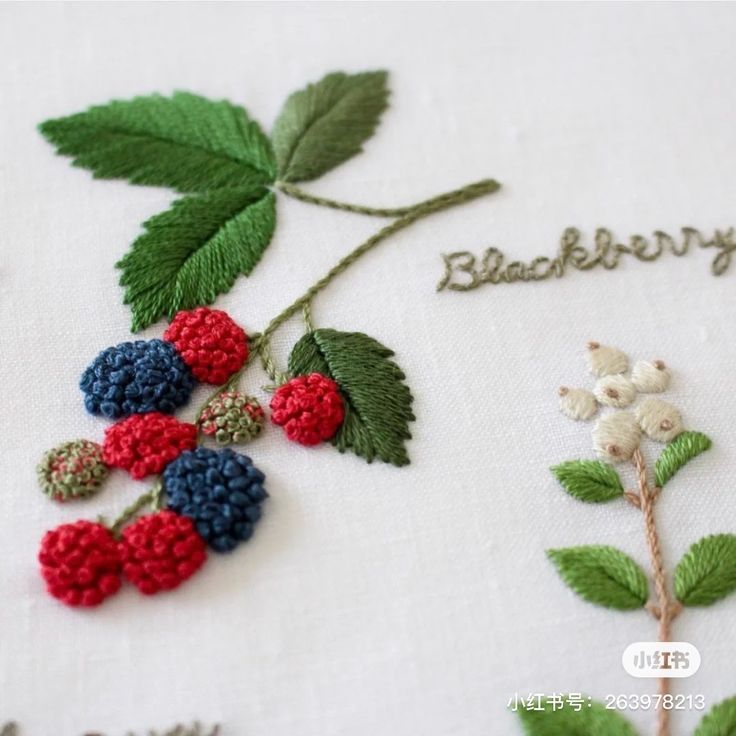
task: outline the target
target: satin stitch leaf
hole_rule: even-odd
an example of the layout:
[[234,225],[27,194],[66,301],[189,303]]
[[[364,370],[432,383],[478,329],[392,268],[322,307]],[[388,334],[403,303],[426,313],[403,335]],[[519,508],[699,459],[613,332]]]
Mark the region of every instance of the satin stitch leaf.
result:
[[547,703],[542,710],[523,707],[518,711],[526,736],[637,736],[637,733],[631,724],[615,711],[608,709],[602,704],[594,701],[589,706],[586,701],[578,711],[569,703],[565,702],[562,707],[553,708]]
[[657,486],[662,487],[675,475],[677,471],[691,460],[710,448],[712,444],[711,440],[703,433],[692,431],[687,431],[682,433],[669,443],[657,460],[655,466],[655,478]]
[[706,606],[717,602],[736,590],[736,534],[719,534],[705,537],[690,547],[676,567],[674,577],[675,593],[679,601],[688,606]]
[[592,503],[610,501],[623,495],[624,491],[619,475],[613,467],[600,461],[584,460],[574,460],[559,464],[551,469],[556,478],[570,495],[582,501]]

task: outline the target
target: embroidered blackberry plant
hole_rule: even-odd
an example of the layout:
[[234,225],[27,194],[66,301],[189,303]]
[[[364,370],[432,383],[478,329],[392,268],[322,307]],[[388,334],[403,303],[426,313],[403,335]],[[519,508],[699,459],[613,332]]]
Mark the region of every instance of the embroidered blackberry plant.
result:
[[[658,623],[659,642],[671,642],[672,626],[685,607],[710,606],[736,590],[736,535],[727,533],[712,534],[693,544],[669,575],[662,553],[654,506],[665,497],[664,490],[683,466],[710,448],[711,442],[707,435],[686,429],[678,409],[662,399],[641,394],[659,394],[669,389],[671,373],[661,360],[639,361],[630,369],[628,357],[621,350],[590,342],[586,353],[589,370],[598,379],[593,390],[565,387],[559,389],[561,411],[572,420],[587,421],[603,410],[592,431],[593,447],[601,460],[570,460],[551,469],[566,493],[587,504],[625,501],[642,514],[650,562],[652,584],[640,564],[623,551],[610,546],[591,545],[549,550],[547,554],[565,583],[584,601],[620,611],[646,609]],[[617,713],[597,704],[591,709],[521,709],[520,715],[528,736],[551,736],[555,734],[599,734],[603,736],[635,736],[635,729]],[[695,731],[695,736],[717,736],[736,733],[736,697],[715,706]],[[668,677],[658,679],[657,736],[669,736],[672,705]],[[654,463],[653,473],[648,470],[642,446],[644,438],[666,445]],[[634,490],[629,490],[618,469],[628,462],[633,466]]]
[[[242,108],[184,93],[116,102],[40,126],[43,133],[63,153],[101,178],[127,178],[131,183],[167,186],[189,195],[150,221],[119,265],[136,331],[166,315],[172,320],[160,339],[128,341],[103,350],[83,372],[80,384],[88,412],[113,420],[101,445],[86,439],[65,443],[46,454],[38,470],[42,488],[50,498],[63,502],[96,493],[112,468],[124,469],[135,479],[158,475],[152,486],[113,522],[82,520],[53,529],[43,537],[39,559],[49,593],[69,606],[96,606],[117,592],[126,580],[148,595],[176,588],[204,565],[208,549],[229,553],[253,535],[266,495],[264,475],[248,457],[226,446],[248,442],[260,435],[266,415],[257,398],[239,392],[239,380],[256,355],[272,382],[271,419],[290,440],[308,447],[329,441],[341,452],[348,450],[370,462],[376,459],[398,466],[407,465],[413,398],[391,350],[366,334],[313,327],[310,303],[336,276],[391,235],[426,216],[496,191],[499,183],[487,179],[407,208],[377,209],[314,197],[293,183],[313,179],[359,152],[376,126],[388,98],[385,72],[355,74],[334,73],[288,98],[269,140]],[[224,312],[204,306],[229,289],[238,274],[251,272],[272,237],[275,221],[275,190],[312,204],[395,219],[356,248],[260,331],[249,335]],[[300,312],[307,330],[291,351],[286,371],[276,368],[269,343],[275,331]],[[198,381],[218,386],[190,424],[170,416],[188,402]],[[206,447],[208,438],[225,448]]]

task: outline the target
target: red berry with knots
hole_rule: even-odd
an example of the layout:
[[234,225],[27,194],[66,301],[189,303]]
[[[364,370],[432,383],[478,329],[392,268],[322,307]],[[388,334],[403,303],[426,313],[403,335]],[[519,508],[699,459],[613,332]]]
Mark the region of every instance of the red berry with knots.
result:
[[141,518],[123,530],[120,546],[124,576],[144,594],[149,595],[176,588],[195,573],[206,561],[206,544],[196,531],[192,520],[171,511],[164,510]]
[[283,428],[288,438],[304,445],[315,445],[332,437],[343,422],[345,414],[343,400],[336,383],[322,374],[315,372],[308,375],[295,377],[277,389],[271,401],[272,421]]
[[197,442],[197,429],[195,425],[181,422],[172,416],[155,412],[144,414],[135,414],[114,424],[106,430],[103,446],[103,459],[107,465],[127,470],[134,479],[140,479],[148,475],[161,473],[169,463],[186,450],[195,449]]
[[247,334],[224,311],[211,309],[206,307],[200,307],[190,311],[181,311],[176,314],[163,336],[166,341],[172,343],[193,374],[199,381],[218,385],[225,383],[229,377],[243,366],[248,355]]
[[62,525],[44,535],[38,557],[41,567],[41,572],[50,594],[69,606],[93,607],[99,605],[108,597],[116,593],[120,589],[122,564],[118,542],[104,525],[83,520]]

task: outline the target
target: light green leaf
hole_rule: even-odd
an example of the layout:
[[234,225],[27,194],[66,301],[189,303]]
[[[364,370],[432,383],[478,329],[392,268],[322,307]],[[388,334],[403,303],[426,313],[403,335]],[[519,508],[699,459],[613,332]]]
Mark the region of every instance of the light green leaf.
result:
[[707,436],[698,432],[688,431],[680,434],[667,445],[657,460],[655,466],[655,481],[658,487],[663,487],[675,474],[681,467],[694,458],[711,447],[712,443]]
[[700,722],[693,736],[733,736],[736,732],[736,695],[715,705],[703,718]]
[[119,283],[126,287],[124,303],[131,304],[133,313],[132,328],[136,332],[166,315],[170,317],[180,310],[212,303],[218,295],[227,292],[240,274],[249,274],[270,242],[275,226],[275,196],[263,188],[219,189],[175,201],[170,209],[153,217],[144,224],[145,232],[133,244],[131,249],[117,265],[123,272]]
[[340,72],[328,74],[320,81],[292,94],[287,100],[274,126],[272,141],[278,163],[279,178],[287,183],[314,179],[360,152],[363,144],[374,132],[382,112],[386,109],[388,94],[386,71],[376,71],[350,75]]
[[548,550],[547,555],[555,565],[560,575],[570,588],[586,601],[609,608],[621,610],[634,610],[644,606],[648,596],[648,586],[645,574],[636,562],[624,553],[610,546],[590,545],[567,548]]
[[594,701],[590,704],[586,699],[580,710],[576,710],[566,699],[564,706],[553,709],[551,704],[542,701],[545,710],[538,710],[523,708],[518,711],[526,736],[636,736],[636,732],[632,725],[617,712],[606,708],[603,704]]
[[329,376],[339,385],[345,404],[345,420],[331,442],[342,452],[349,449],[370,462],[375,458],[400,466],[408,464],[409,460],[404,444],[411,436],[407,424],[415,418],[411,410],[413,398],[409,389],[403,381],[405,375],[397,365],[389,359],[394,353],[366,334],[341,332],[331,329],[318,329],[303,336],[294,347],[289,359],[289,371],[295,375],[303,375],[316,372]]
[[68,117],[46,121],[39,126],[41,133],[55,146],[60,154],[74,156],[73,165],[92,170],[97,178],[123,178],[135,184],[166,186],[185,193],[201,192],[220,187],[235,187],[270,184],[275,178],[275,163],[269,141],[256,123],[250,119],[245,110],[226,101],[212,101],[190,93],[178,92],[169,97],[155,95],[108,103]]
[[612,466],[599,461],[589,460],[574,460],[565,462],[551,468],[554,475],[569,494],[578,499],[585,502],[606,502],[622,496],[624,489],[619,475]]
[[728,534],[720,534],[705,537],[691,546],[676,567],[674,576],[675,594],[679,601],[688,606],[706,606],[717,602],[736,590],[736,535]]

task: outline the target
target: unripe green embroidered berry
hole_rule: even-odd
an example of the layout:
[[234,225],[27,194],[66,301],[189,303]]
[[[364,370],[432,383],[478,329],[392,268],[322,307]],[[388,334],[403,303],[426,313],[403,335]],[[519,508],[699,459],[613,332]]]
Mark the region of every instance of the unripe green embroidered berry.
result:
[[65,443],[47,452],[36,469],[42,491],[51,498],[60,501],[88,496],[98,491],[108,474],[109,470],[102,457],[102,448],[98,443],[82,439]]
[[265,414],[259,403],[255,398],[236,392],[224,392],[212,399],[202,412],[199,419],[199,425],[203,434],[212,436],[219,445],[244,444],[255,438],[262,430],[265,418]]

